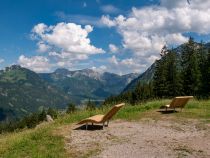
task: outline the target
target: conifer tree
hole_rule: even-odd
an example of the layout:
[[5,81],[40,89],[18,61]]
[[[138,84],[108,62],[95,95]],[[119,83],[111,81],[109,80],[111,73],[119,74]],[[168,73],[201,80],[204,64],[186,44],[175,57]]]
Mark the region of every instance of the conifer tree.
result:
[[89,99],[86,106],[86,110],[94,110],[96,107],[94,102],[90,101],[90,99]]
[[204,84],[205,89],[205,93],[208,98],[210,98],[210,49],[208,49],[207,59],[206,60],[205,65],[206,73],[205,78],[206,76],[205,82],[205,86]]
[[75,104],[71,103],[68,105],[68,107],[66,113],[72,113],[76,111],[76,108]]
[[176,95],[181,95],[180,93],[181,89],[180,74],[177,67],[177,55],[173,50],[169,50],[171,51],[168,51],[168,53],[166,57],[166,84],[167,94],[166,96],[171,97],[178,96]]
[[196,44],[193,39],[194,38],[190,38],[188,42],[188,43],[185,44],[182,49],[182,84],[183,90],[185,95],[197,95],[199,91],[199,89],[201,85],[201,73],[199,67],[199,62],[198,49]]
[[154,92],[156,97],[160,97],[161,98],[167,95],[167,90],[166,81],[167,83],[166,76],[166,53],[167,55],[166,50],[166,48],[165,45],[161,52],[165,52],[160,54],[161,55],[161,59],[157,60],[156,63],[155,71],[153,79],[155,81],[153,82],[154,88]]

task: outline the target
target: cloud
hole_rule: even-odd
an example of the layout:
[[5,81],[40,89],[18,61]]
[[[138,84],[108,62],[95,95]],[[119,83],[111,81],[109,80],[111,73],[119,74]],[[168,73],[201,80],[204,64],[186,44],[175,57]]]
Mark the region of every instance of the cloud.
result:
[[113,44],[109,44],[109,49],[111,53],[115,53],[118,52],[119,48],[115,45]]
[[[184,36],[185,33],[193,32],[198,34],[205,35],[210,34],[210,1],[206,0],[202,1],[197,0],[191,1],[190,6],[186,0],[180,0],[174,1],[162,0],[159,6],[155,5],[141,8],[132,8],[132,10],[128,16],[119,15],[114,18],[104,15],[101,18],[101,22],[108,27],[116,27],[118,32],[122,37],[122,42],[124,49],[131,50],[133,62],[138,59],[140,66],[145,64],[148,66],[158,58],[159,58],[159,53],[161,49],[164,45],[175,46],[183,43],[187,41],[188,37]],[[112,58],[113,63],[116,63],[116,59]],[[131,61],[130,59],[125,62]]]
[[86,25],[83,27],[74,23],[59,23],[55,25],[49,26],[46,25],[42,23],[34,26],[32,30],[33,37],[38,41],[37,46],[38,44],[38,49],[40,52],[44,52],[48,51],[48,55],[54,59],[58,64],[58,65],[62,65],[61,63],[69,65],[71,65],[70,62],[75,62],[75,60],[83,60],[87,59],[91,55],[104,53],[104,49],[98,48],[91,44],[91,42],[89,38],[88,37],[89,33],[93,31],[93,27],[89,25]]
[[105,27],[105,25],[100,21],[100,17],[90,16],[86,15],[74,14],[67,14],[61,11],[59,11],[55,13],[56,16],[63,21],[68,21],[73,22],[84,25],[92,25],[96,27]]
[[5,60],[0,58],[0,63],[1,65],[4,61]]
[[[88,25],[87,25],[83,28],[82,29],[81,25],[77,25],[73,23],[58,23],[57,25],[53,26],[49,26],[49,27],[43,24],[40,24],[36,25],[32,31],[32,32],[36,38],[37,37],[41,43],[44,42],[47,46],[56,48],[70,53],[81,54],[94,54],[101,53],[105,52],[100,48],[97,48],[90,43],[90,39],[88,38],[88,34],[93,30],[92,26]],[[46,27],[41,27],[41,29],[40,30],[40,25]]]
[[85,2],[83,2],[83,8],[86,8],[87,7],[87,3]]
[[111,27],[116,26],[116,22],[110,19],[109,15],[105,16],[106,15],[103,15],[100,20],[101,23],[109,27]]
[[140,63],[139,61],[133,58],[121,59],[122,60],[118,59],[114,54],[112,57],[108,58],[108,63],[110,64],[107,64],[107,69],[113,72],[120,74],[125,74],[129,73],[134,72],[138,73],[144,71],[147,66],[147,64]]
[[47,24],[46,26],[44,23],[40,23],[35,26],[34,27],[32,31],[33,32],[34,32],[39,35],[41,36],[46,30],[48,30]]
[[37,43],[38,49],[37,51],[42,53],[47,52],[50,48],[51,47],[46,44],[40,41],[40,42]]
[[86,25],[83,27],[74,23],[64,23],[62,22],[55,25],[47,26],[46,24],[42,23],[35,25],[32,30],[32,39],[37,41],[38,52],[46,53],[41,56],[36,56],[29,58],[24,56],[20,56],[18,62],[24,67],[26,67],[38,72],[48,71],[52,68],[59,67],[66,67],[68,68],[78,64],[79,61],[86,60],[92,55],[101,54],[105,52],[102,48],[98,48],[91,44],[91,40],[87,36],[93,31],[93,27],[90,25]]
[[110,5],[104,5],[100,7],[102,8],[100,8],[104,13],[109,14],[116,14],[121,12],[122,11],[118,8],[114,6],[109,4]]
[[103,65],[102,65],[98,67],[95,67],[95,66],[91,68],[93,70],[97,72],[102,73],[107,71],[107,66]]
[[161,6],[171,9],[176,8],[184,8],[189,7],[193,9],[200,9],[198,10],[205,9],[209,9],[210,7],[210,1],[208,0],[182,0],[171,1],[167,0],[161,0]]
[[46,72],[50,71],[50,70],[52,66],[49,62],[48,58],[41,56],[34,56],[30,58],[31,57],[26,57],[23,55],[21,55],[18,60],[18,62],[21,66],[32,70],[38,72]]

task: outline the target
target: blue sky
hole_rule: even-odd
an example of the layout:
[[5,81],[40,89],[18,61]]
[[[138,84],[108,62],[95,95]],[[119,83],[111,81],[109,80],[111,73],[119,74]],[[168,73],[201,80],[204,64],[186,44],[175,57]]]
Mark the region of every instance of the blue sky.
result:
[[115,73],[124,74],[132,72],[142,72],[152,64],[159,56],[159,51],[164,44],[171,46],[175,46],[185,42],[189,36],[193,36],[198,41],[202,40],[208,43],[210,36],[210,9],[210,4],[208,0],[201,2],[198,0],[191,0],[189,5],[186,0],[171,1],[167,0],[98,0],[38,0],[34,1],[22,0],[17,1],[7,0],[2,0],[0,3],[0,17],[1,21],[0,26],[0,68],[14,64],[19,64],[32,70],[39,72],[47,72],[52,71],[57,68],[64,67],[71,70],[87,68],[91,68],[100,71],[110,71]]

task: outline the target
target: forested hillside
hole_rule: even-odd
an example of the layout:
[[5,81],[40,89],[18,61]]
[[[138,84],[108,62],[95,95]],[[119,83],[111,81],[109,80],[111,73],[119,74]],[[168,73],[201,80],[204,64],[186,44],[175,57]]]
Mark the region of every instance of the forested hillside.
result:
[[0,101],[1,99],[0,106],[0,121],[3,120],[21,117],[25,115],[29,115],[29,114],[45,107],[48,108],[48,107],[59,108],[61,109],[66,107],[66,104],[70,102],[70,98],[64,92],[60,90],[56,87],[49,84],[45,81],[40,78],[39,75],[34,72],[16,65],[12,66],[0,71]]
[[136,84],[135,88],[131,89],[130,91],[126,91],[117,96],[113,96],[106,99],[105,103],[116,102],[121,101],[125,101],[133,103],[140,102],[148,99],[155,98],[165,98],[184,95],[192,95],[198,98],[209,98],[210,94],[210,51],[209,44],[199,43],[195,42],[191,37],[188,42],[174,49],[168,49],[165,45],[160,54],[161,58],[155,62],[154,73],[151,81],[146,82],[140,79]]

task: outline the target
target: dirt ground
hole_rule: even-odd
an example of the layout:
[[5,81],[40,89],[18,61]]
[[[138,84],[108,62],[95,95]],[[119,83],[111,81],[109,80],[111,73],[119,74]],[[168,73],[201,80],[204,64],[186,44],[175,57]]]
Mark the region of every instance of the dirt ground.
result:
[[173,119],[173,117],[163,117],[163,118],[156,120],[149,118],[145,118],[138,121],[131,121],[131,122],[119,120],[113,121],[110,123],[109,127],[105,127],[103,130],[101,126],[92,126],[90,125],[87,131],[84,126],[80,127],[73,125],[69,131],[65,133],[66,150],[71,153],[74,157],[82,157],[105,158],[154,158],[152,157],[169,158],[185,157],[196,158],[205,158],[210,157],[210,128],[209,124],[205,124],[197,120],[189,119]]

